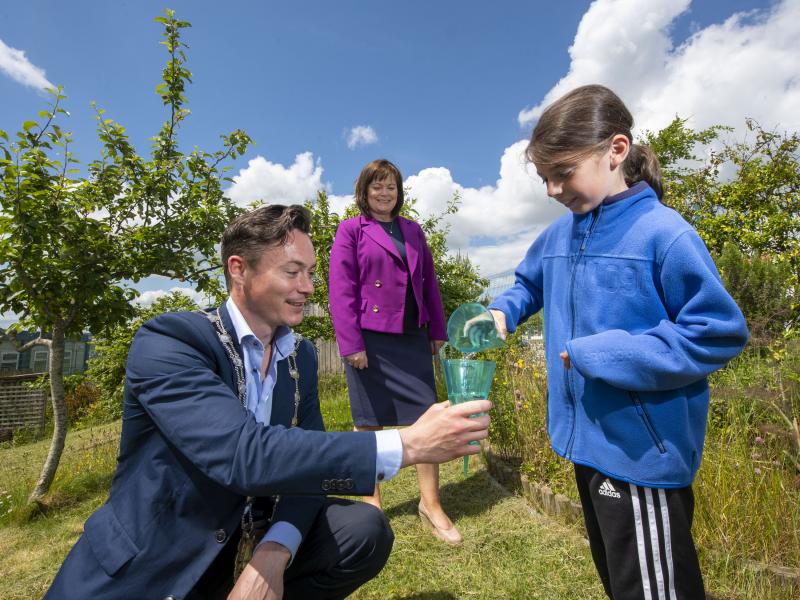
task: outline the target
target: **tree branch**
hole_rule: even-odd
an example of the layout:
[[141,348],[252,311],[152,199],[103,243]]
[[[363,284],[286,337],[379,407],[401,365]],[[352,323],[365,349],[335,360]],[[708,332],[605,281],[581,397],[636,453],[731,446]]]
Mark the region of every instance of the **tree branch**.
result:
[[21,345],[16,341],[16,336],[9,336],[10,341],[13,343],[19,353],[22,353],[32,349],[33,347],[38,346],[45,346],[50,348],[52,344],[51,340],[44,338],[42,338],[40,333],[40,337]]

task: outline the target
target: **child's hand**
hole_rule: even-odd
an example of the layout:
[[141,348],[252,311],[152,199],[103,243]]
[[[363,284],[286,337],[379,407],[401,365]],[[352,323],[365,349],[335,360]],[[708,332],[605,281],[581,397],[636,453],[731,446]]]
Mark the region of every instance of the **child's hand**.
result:
[[563,361],[565,369],[567,369],[567,370],[571,368],[571,364],[569,356],[567,352],[563,351],[559,354]]
[[490,309],[489,310],[495,322],[495,327],[499,337],[504,340],[506,339],[507,335],[507,330],[505,314],[501,311]]

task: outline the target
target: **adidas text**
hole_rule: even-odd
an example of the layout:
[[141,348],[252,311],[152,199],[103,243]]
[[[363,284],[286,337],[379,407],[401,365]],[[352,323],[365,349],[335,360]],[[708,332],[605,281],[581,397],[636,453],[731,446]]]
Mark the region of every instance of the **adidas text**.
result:
[[599,488],[599,494],[613,498],[619,498],[621,497],[620,493],[616,491],[609,481],[606,479]]

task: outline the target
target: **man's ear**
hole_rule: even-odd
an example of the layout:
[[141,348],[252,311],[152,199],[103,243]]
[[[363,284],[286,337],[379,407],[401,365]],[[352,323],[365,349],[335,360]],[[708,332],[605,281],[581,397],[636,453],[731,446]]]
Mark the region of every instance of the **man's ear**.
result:
[[625,134],[617,134],[611,139],[610,152],[611,168],[616,168],[622,164],[629,154],[631,143]]
[[227,262],[227,268],[231,283],[231,288],[235,287],[237,283],[241,283],[242,280],[247,267],[246,263],[242,257],[238,255],[233,255],[228,257]]

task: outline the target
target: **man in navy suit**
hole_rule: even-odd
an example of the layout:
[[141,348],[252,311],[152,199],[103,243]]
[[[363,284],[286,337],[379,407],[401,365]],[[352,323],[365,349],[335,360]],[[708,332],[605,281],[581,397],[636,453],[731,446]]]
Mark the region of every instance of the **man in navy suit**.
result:
[[[136,335],[128,356],[120,453],[108,501],[87,520],[83,533],[62,566],[45,598],[172,598],[343,598],[381,571],[394,540],[384,514],[368,504],[328,498],[327,494],[365,495],[405,466],[418,463],[438,463],[479,451],[468,442],[487,437],[488,417],[468,418],[472,414],[489,410],[490,402],[476,401],[456,406],[435,405],[413,425],[401,431],[324,433],[317,392],[316,353],[308,341],[299,341],[289,328],[301,322],[304,303],[311,294],[315,257],[309,233],[310,218],[304,207],[272,205],[236,218],[223,235],[221,251],[230,298],[223,306],[207,313],[168,313],[145,323]],[[233,567],[242,528],[254,514],[269,525],[238,580],[233,582]]]

